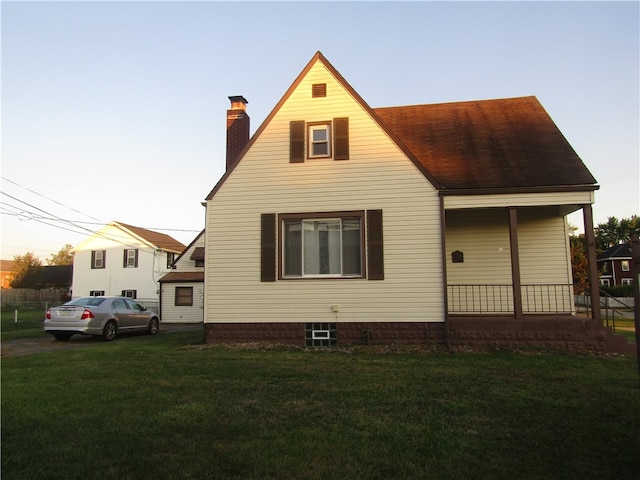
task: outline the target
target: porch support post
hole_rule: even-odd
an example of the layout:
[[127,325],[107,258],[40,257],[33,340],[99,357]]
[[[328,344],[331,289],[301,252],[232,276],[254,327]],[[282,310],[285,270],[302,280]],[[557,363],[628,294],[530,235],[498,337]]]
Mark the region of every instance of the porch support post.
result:
[[590,295],[592,314],[592,318],[597,321],[600,326],[602,321],[601,315],[600,300],[598,278],[598,272],[596,259],[595,236],[593,224],[593,216],[591,204],[582,205],[587,254],[590,289]]
[[513,295],[514,317],[517,319],[523,319],[522,293],[522,289],[520,271],[518,240],[517,208],[513,207],[509,207],[509,224],[510,244],[512,281]]
[[440,199],[441,239],[442,276],[443,282],[444,317],[445,339],[448,350],[451,353],[451,337],[449,319],[448,296],[447,260],[446,239],[446,213],[444,203],[444,198],[441,194],[439,198]]

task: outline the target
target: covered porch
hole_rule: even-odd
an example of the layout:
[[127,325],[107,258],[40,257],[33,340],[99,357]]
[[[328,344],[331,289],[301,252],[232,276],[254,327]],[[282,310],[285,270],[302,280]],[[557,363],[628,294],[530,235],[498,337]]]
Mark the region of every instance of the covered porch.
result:
[[[526,315],[575,315],[572,268],[567,214],[581,210],[584,223],[589,274],[589,294],[593,299],[599,296],[592,208],[593,191],[571,190],[543,194],[539,190],[519,193],[497,192],[487,195],[472,191],[453,194],[441,193],[443,269],[446,315],[496,315],[522,319]],[[593,320],[601,321],[600,305],[594,305],[589,314]]]
[[443,237],[445,292],[445,322],[448,341],[454,344],[506,346],[542,346],[562,348],[568,350],[583,350],[634,354],[635,349],[625,338],[614,334],[602,324],[600,307],[597,302],[587,311],[577,312],[574,302],[568,227],[566,217],[568,213],[581,209],[583,214],[590,277],[588,294],[593,298],[599,298],[591,203],[561,205],[489,206],[478,207],[476,202],[464,201],[465,208],[459,209],[463,200],[449,202],[450,210],[443,197]]

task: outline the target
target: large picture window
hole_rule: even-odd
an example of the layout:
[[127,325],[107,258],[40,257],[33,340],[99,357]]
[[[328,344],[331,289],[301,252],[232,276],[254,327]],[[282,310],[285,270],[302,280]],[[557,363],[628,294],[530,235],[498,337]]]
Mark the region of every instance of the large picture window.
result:
[[361,219],[352,217],[316,220],[285,220],[283,226],[284,276],[358,276],[362,276],[361,259],[362,254],[361,241]]
[[363,277],[363,217],[362,212],[320,218],[282,215],[281,221],[282,240],[281,244],[282,256],[281,266],[282,278],[321,277]]
[[260,278],[261,282],[275,282],[279,280],[305,279],[366,278],[370,280],[384,280],[384,254],[382,210],[319,213],[287,214],[261,213]]

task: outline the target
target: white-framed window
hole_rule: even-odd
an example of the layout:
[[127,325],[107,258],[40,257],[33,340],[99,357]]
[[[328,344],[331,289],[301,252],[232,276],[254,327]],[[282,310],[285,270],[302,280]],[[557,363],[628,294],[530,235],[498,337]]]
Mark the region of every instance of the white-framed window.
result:
[[121,296],[123,297],[135,299],[137,298],[137,290],[122,290]]
[[621,281],[622,285],[632,285],[633,283],[633,279],[631,278],[623,278]]
[[622,260],[621,263],[621,267],[622,271],[628,272],[630,269],[630,262],[627,260]]
[[363,276],[363,217],[352,215],[321,218],[305,218],[301,216],[286,217],[282,218],[282,278],[316,278],[353,277],[358,278]]
[[123,264],[124,268],[136,268],[138,265],[138,249],[124,249],[124,257]]
[[91,290],[89,294],[89,296],[104,296],[105,292],[102,290]]
[[330,123],[324,123],[322,124],[309,124],[308,128],[309,130],[308,139],[309,139],[308,143],[309,147],[308,158],[331,157],[331,127]]
[[91,269],[101,269],[105,268],[106,251],[102,250],[98,251],[91,251]]
[[600,284],[603,286],[610,286],[610,279],[606,278],[601,278],[600,280]]

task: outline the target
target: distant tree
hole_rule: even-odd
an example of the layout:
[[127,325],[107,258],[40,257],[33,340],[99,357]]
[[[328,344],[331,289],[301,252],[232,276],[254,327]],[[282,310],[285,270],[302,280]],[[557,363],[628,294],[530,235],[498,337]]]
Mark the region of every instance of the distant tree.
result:
[[73,255],[72,251],[73,247],[71,244],[66,244],[55,254],[51,254],[46,263],[50,266],[69,265],[73,265]]
[[39,272],[42,267],[42,261],[31,252],[30,252],[20,256],[18,255],[14,256],[14,271],[15,275],[9,286],[13,288],[38,288],[37,282],[39,281]]
[[633,234],[640,235],[640,217],[634,215],[629,218],[624,218],[619,220],[615,217],[608,217],[607,222],[599,224],[594,230],[596,246],[597,251],[603,251],[611,247],[621,243],[627,243]]
[[[574,288],[574,293],[579,294],[587,290],[587,287],[589,283],[589,274],[588,261],[586,251],[586,242],[584,234],[576,236],[572,234],[570,237],[571,263],[572,267],[572,273]],[[575,232],[576,228],[570,228],[571,232]]]

